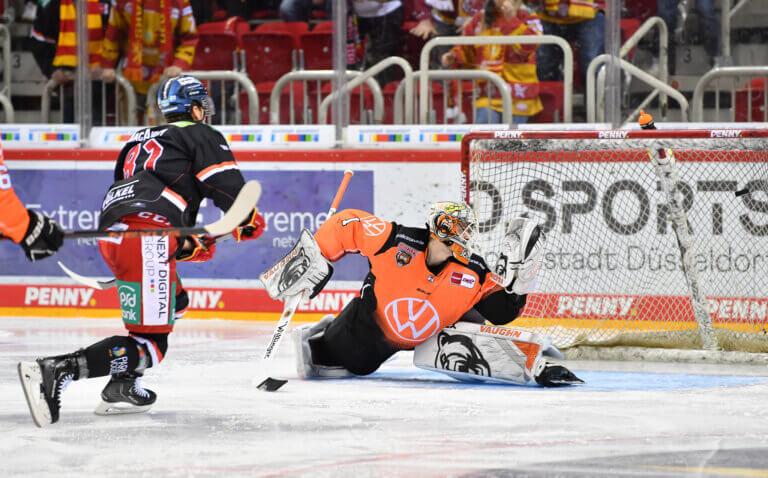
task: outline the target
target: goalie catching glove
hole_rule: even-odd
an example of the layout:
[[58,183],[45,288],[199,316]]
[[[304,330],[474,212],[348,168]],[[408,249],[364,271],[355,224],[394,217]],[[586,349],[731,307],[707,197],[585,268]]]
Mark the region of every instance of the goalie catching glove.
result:
[[546,238],[539,225],[529,218],[517,217],[511,220],[504,238],[499,256],[496,264],[495,271],[501,279],[501,285],[509,292],[519,295],[526,294],[532,290],[535,284],[536,276],[540,267]]
[[248,240],[256,239],[263,233],[265,222],[263,218],[255,206],[250,216],[237,227],[232,233],[233,236],[237,242]]
[[186,237],[185,245],[188,240],[192,245],[192,249],[179,248],[176,254],[176,258],[178,261],[189,262],[197,262],[195,263],[205,262],[213,258],[216,249],[215,238],[209,235],[192,235]]
[[324,287],[330,279],[334,269],[331,264],[323,255],[313,236],[307,229],[303,229],[297,242],[293,249],[284,257],[268,270],[262,274],[260,278],[271,298],[282,301],[290,297],[310,290],[310,299],[314,298]]

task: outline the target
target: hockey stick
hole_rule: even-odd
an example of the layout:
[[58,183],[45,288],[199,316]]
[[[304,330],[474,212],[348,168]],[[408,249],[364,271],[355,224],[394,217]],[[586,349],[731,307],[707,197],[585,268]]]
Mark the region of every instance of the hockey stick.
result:
[[[102,281],[92,278],[80,275],[71,270],[59,260],[58,263],[59,267],[72,279],[83,285],[100,290],[105,290],[116,286],[116,279],[113,278],[108,280]],[[215,243],[219,243],[232,238],[232,234],[225,234],[215,238]]]
[[[131,237],[160,236],[181,236],[206,234],[212,236],[218,236],[230,233],[246,219],[260,198],[261,192],[261,184],[257,181],[251,180],[244,185],[230,208],[219,220],[205,226],[191,227],[147,229],[120,231],[101,231],[97,230],[71,231],[64,231],[64,239],[91,238],[108,238]],[[0,240],[9,238],[0,235]]]
[[[262,372],[266,371],[275,351],[278,347],[289,324],[297,308],[304,298],[306,291],[302,291],[301,293],[287,297],[284,303],[284,308],[275,330],[267,347],[261,363]],[[332,216],[336,211],[343,196],[349,182],[354,173],[350,170],[345,170],[343,179],[338,189],[328,212],[328,217]],[[267,375],[263,380],[257,377],[258,384],[257,388],[263,391],[272,392],[276,391],[285,384],[287,380],[276,379]]]

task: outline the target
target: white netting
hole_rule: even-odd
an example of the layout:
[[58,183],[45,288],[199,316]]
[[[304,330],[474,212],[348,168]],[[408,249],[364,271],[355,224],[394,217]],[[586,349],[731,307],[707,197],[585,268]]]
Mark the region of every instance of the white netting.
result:
[[[547,247],[536,288],[515,327],[523,326],[551,335],[556,346],[565,347],[582,344],[659,346],[677,348],[698,348],[701,344],[675,234],[669,219],[669,207],[647,150],[671,149],[680,182],[677,186],[692,229],[694,262],[720,346],[727,350],[768,352],[768,156],[766,139],[682,139],[477,139],[464,142],[469,164],[464,178],[480,222],[481,246],[491,268],[508,219],[519,214],[537,219],[547,233]],[[751,192],[735,196],[746,188]]]

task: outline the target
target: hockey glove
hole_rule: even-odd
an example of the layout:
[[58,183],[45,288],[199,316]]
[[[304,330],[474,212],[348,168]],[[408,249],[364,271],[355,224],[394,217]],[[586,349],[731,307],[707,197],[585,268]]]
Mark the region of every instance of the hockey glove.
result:
[[251,215],[242,223],[232,233],[236,241],[239,242],[258,238],[263,232],[265,223],[264,219],[255,207]]
[[33,262],[51,256],[62,246],[64,233],[60,226],[53,220],[33,210],[28,210],[29,220],[29,224],[25,235],[19,244],[23,248],[28,259]]
[[530,219],[517,216],[510,221],[496,265],[496,272],[501,278],[501,284],[508,292],[520,295],[527,294],[535,284],[535,279],[540,267],[546,238],[539,225]]
[[197,262],[195,263],[205,262],[213,258],[216,247],[215,240],[212,236],[206,235],[192,235],[185,238],[192,243],[192,250],[184,250],[184,248],[180,248],[176,255],[176,260],[184,262]]

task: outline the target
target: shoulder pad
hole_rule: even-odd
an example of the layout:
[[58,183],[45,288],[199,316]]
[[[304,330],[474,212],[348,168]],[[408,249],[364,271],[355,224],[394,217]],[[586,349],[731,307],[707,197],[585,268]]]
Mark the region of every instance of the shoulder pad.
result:
[[403,226],[392,221],[392,230],[389,237],[376,254],[380,254],[392,247],[394,247],[399,243],[404,243],[412,247],[417,250],[422,251],[426,250],[429,234],[427,229],[423,228],[415,228]]
[[404,242],[408,245],[413,247],[418,250],[422,251],[426,250],[427,245],[429,238],[429,231],[425,228],[418,228],[402,226],[393,223],[393,231],[395,231],[394,238],[394,243]]

